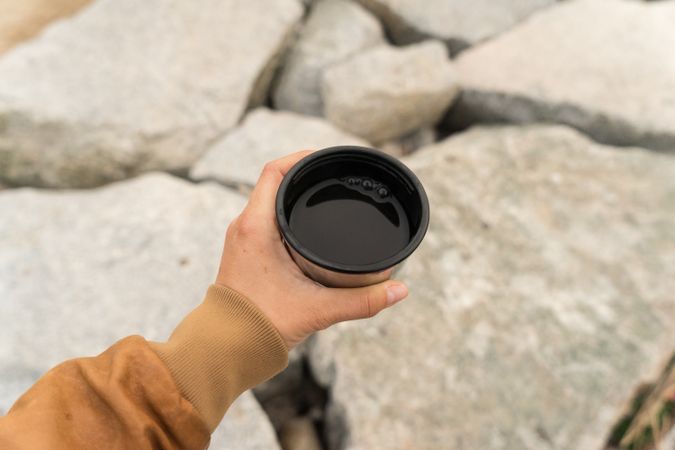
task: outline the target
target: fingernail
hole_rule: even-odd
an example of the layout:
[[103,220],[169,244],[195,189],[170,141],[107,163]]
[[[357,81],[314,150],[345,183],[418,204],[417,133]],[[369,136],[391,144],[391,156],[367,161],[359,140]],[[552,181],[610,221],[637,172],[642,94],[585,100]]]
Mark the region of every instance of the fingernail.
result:
[[408,294],[408,290],[406,285],[399,283],[389,285],[386,289],[387,293],[387,306],[390,306],[404,299]]

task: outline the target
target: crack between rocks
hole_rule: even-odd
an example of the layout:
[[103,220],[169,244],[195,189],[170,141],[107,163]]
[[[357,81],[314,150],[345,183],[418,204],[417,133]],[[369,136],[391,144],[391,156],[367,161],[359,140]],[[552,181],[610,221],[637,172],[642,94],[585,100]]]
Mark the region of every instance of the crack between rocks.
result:
[[307,355],[302,355],[299,359],[291,363],[286,370],[268,382],[253,389],[254,394],[271,423],[276,433],[280,447],[284,450],[339,450],[329,445],[326,419],[329,393],[327,389],[319,385],[313,376],[310,369]]

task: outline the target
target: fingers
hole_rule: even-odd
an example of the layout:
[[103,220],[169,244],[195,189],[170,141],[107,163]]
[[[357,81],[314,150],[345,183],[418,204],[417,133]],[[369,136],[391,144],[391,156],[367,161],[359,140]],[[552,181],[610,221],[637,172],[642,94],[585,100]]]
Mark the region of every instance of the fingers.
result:
[[300,160],[311,153],[311,150],[305,150],[290,154],[284,157],[266,164],[250,197],[247,209],[251,213],[258,217],[263,217],[274,218],[276,193],[285,174]]
[[360,319],[372,317],[384,309],[404,299],[408,294],[408,289],[401,281],[390,280],[378,284],[361,288],[344,288],[327,290],[326,301],[322,302],[322,310],[320,314],[324,315],[322,322],[331,325],[342,321]]

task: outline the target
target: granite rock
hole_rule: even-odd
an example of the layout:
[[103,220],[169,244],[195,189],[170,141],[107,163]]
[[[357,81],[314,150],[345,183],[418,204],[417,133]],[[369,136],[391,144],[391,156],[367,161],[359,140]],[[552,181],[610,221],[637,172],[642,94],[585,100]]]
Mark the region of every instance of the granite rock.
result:
[[[4,414],[18,397],[48,369],[70,357],[97,355],[125,335],[139,334],[150,340],[165,340],[181,319],[202,300],[207,286],[215,279],[226,226],[244,206],[245,198],[222,187],[210,184],[194,185],[164,174],[148,174],[141,177],[92,190],[47,192],[27,188],[8,190],[0,193],[0,322],[0,415]],[[210,449],[232,448],[252,450],[279,449],[271,425],[250,393],[246,393],[232,408],[216,433]]]
[[363,52],[341,63],[337,63],[326,70],[322,81],[322,94],[324,101],[324,113],[327,118],[341,128],[372,142],[378,143],[400,137],[437,122],[453,100],[458,90],[455,72],[443,45],[435,40],[400,48],[387,46],[380,46]]
[[276,107],[304,114],[319,116],[323,115],[323,105],[320,92],[320,79],[325,68],[362,50],[385,42],[380,24],[370,13],[354,2],[342,0],[321,0],[313,7],[297,41],[285,61],[273,98]]
[[547,121],[567,124],[583,131],[602,142],[618,145],[634,145],[661,150],[675,150],[675,29],[675,2],[640,2],[605,0],[580,0],[571,2],[563,2],[540,13],[511,31],[461,54],[456,63],[462,86],[462,92],[449,120],[459,126],[479,122],[502,122],[525,123]]
[[426,239],[398,274],[410,287],[411,297],[369,321],[345,323],[317,335],[308,356],[317,379],[330,387],[329,436],[332,445],[349,450],[372,449],[548,449],[583,450],[603,448],[610,430],[642,381],[654,379],[673,350],[675,306],[675,162],[670,156],[636,148],[619,149],[596,144],[566,126],[540,126],[477,128],[418,151],[405,161],[419,176],[429,195],[432,219]]
[[248,114],[242,124],[213,145],[193,167],[190,172],[190,178],[197,180],[212,179],[225,184],[250,186],[254,185],[265,163],[295,151],[306,149],[317,149],[338,145],[369,145],[365,141],[337,128],[323,119],[281,111],[274,111],[264,108],[259,108]]
[[554,4],[556,0],[512,0],[508,1],[476,0],[358,0],[382,19],[395,42],[405,44],[414,42],[431,37],[445,41],[453,52],[457,52],[469,46],[505,31],[541,8]]
[[37,38],[5,54],[0,61],[0,178],[17,185],[65,187],[90,187],[151,170],[184,171],[199,157],[209,143],[237,123],[248,104],[259,104],[265,94],[276,62],[302,13],[302,6],[295,0],[281,0],[273,2],[240,2],[233,0],[207,0],[196,7],[192,3],[175,0],[99,0],[72,18],[55,23]]

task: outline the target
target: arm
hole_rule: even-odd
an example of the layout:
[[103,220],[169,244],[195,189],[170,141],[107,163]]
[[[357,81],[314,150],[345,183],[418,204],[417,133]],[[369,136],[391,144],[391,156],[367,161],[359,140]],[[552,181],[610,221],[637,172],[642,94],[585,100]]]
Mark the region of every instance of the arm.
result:
[[308,152],[300,152],[266,165],[244,211],[228,228],[219,272],[215,284],[210,287],[204,301],[183,320],[165,343],[146,342],[142,337],[126,337],[97,357],[70,360],[51,370],[17,401],[7,415],[0,418],[0,448],[39,448],[62,449],[92,448],[95,442],[108,448],[161,449],[203,449],[231,403],[245,390],[273,376],[286,366],[288,351],[311,334],[340,321],[370,317],[405,297],[408,291],[401,282],[389,281],[363,288],[345,289],[326,288],[305,277],[293,262],[280,240],[274,216],[274,199],[283,175]]

